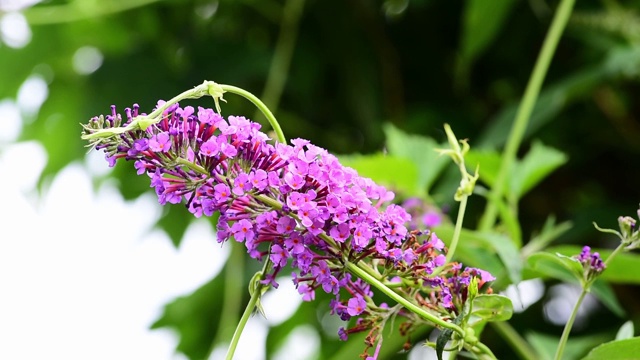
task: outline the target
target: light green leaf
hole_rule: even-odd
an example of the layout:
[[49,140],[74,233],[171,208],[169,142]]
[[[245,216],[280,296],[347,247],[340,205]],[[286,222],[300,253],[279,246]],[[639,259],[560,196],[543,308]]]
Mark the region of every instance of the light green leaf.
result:
[[602,359],[615,360],[629,360],[638,359],[640,346],[640,337],[634,337],[634,338],[612,341],[601,345],[593,349],[583,360],[598,360]]
[[[564,353],[563,359],[567,360],[574,359],[578,359],[585,354],[592,348],[605,341],[611,339],[610,334],[599,334],[577,337],[572,335],[567,342]],[[559,341],[559,337],[549,335],[535,332],[531,332],[524,335],[526,339],[537,352],[540,360],[549,360],[553,359]]]
[[512,283],[516,284],[522,280],[522,274],[523,262],[519,254],[519,250],[513,242],[507,237],[503,235],[494,233],[475,233],[475,238],[491,246],[496,252],[505,266],[510,279]]
[[418,171],[415,164],[409,159],[379,153],[371,155],[345,155],[339,157],[342,164],[346,166],[351,167],[358,171],[359,175],[370,178],[376,182],[392,189],[400,190],[411,195],[418,195],[419,191],[418,182]]
[[572,227],[572,223],[567,221],[556,225],[556,217],[552,215],[548,217],[539,234],[533,236],[527,245],[523,249],[523,254],[528,255],[544,249],[547,245],[567,231]]
[[495,151],[481,150],[475,150],[471,149],[465,156],[465,162],[468,168],[475,169],[478,165],[480,170],[479,169],[480,180],[482,181],[490,187],[494,185],[501,162],[501,155]]
[[[391,124],[385,124],[383,128],[386,136],[386,146],[389,154],[396,157],[408,159],[415,164],[418,173],[417,187],[420,191],[420,194],[428,193],[435,180],[449,162],[450,160],[446,157],[440,156],[434,149],[441,148],[446,148],[446,145],[441,145],[431,138],[414,135],[409,135],[398,129]],[[398,171],[398,168],[393,168],[393,172]],[[391,172],[388,168],[386,172]]]
[[616,335],[616,340],[620,340],[629,339],[633,337],[634,333],[634,327],[633,322],[630,320],[624,323],[619,330]]
[[[541,275],[561,280],[566,282],[582,284],[582,265],[576,260],[558,253],[554,254],[545,252],[540,252],[532,255],[527,259],[527,265]],[[625,313],[608,283],[599,278],[591,285],[591,292],[608,308],[618,316],[623,317]]]
[[473,306],[472,315],[488,321],[505,321],[510,319],[513,314],[513,306],[511,301],[508,297],[496,294],[480,294],[473,301]]
[[552,172],[567,161],[568,157],[563,153],[550,147],[544,145],[538,141],[534,141],[529,151],[524,158],[513,165],[511,176],[509,198],[517,201],[519,199]]
[[[503,235],[492,233],[481,233],[465,229],[461,229],[460,246],[457,251],[456,255],[462,255],[462,251],[468,248],[480,248],[497,254],[502,263],[511,283],[518,283],[522,278],[522,271],[523,263],[519,253],[519,250],[509,238]],[[450,226],[442,226],[435,229],[438,236],[448,243],[448,239],[453,235],[453,228]],[[488,267],[483,270],[491,271]],[[498,277],[496,272],[491,274]]]
[[531,255],[527,260],[528,265],[533,269],[540,272],[545,275],[553,278],[569,282],[582,281],[582,277],[583,267],[578,260],[559,254],[554,254],[546,252],[540,252]]
[[[616,255],[616,256],[608,265],[604,272],[598,277],[601,279],[612,283],[621,284],[632,284],[636,285],[640,284],[640,254],[628,252],[623,252]],[[552,247],[547,250],[555,252],[567,255],[575,255],[580,253],[583,248],[576,246],[567,246]],[[607,259],[610,255],[612,251],[609,249],[592,249],[592,252],[599,252],[603,259]]]

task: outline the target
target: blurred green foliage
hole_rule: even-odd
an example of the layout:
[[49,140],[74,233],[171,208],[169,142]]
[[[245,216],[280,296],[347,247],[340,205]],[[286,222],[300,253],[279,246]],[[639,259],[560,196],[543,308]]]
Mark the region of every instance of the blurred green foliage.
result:
[[[459,180],[447,161],[430,150],[446,140],[441,124],[449,122],[459,138],[468,138],[473,150],[469,167],[479,161],[482,184],[489,187],[514,115],[555,8],[556,1],[480,1],[385,0],[308,1],[303,4],[275,0],[51,1],[23,10],[32,32],[31,42],[21,49],[0,45],[0,98],[15,98],[22,83],[31,76],[41,77],[49,86],[49,96],[37,114],[26,119],[20,140],[35,139],[44,144],[49,156],[42,183],[70,162],[82,160],[85,154],[78,124],[116,104],[120,110],[137,102],[144,111],[150,111],[158,99],[166,99],[206,79],[238,86],[264,97],[269,105],[277,105],[276,114],[288,138],[302,137],[345,157],[346,162],[397,190],[400,198],[412,195],[428,196],[433,202],[456,213],[452,195]],[[519,259],[520,247],[532,241],[540,251],[551,241],[574,245],[566,254],[576,253],[578,244],[615,247],[615,241],[592,230],[591,221],[613,228],[617,216],[634,213],[639,200],[637,156],[640,152],[640,103],[636,100],[640,86],[640,1],[609,1],[579,2],[556,53],[535,110],[509,187],[511,194],[502,211],[502,234],[467,234],[457,256],[462,260],[496,273],[498,290],[520,279],[523,265],[525,279],[535,271],[553,277],[554,268],[530,268]],[[172,326],[179,330],[182,340],[178,349],[196,360],[208,352],[217,333],[219,294],[227,282],[218,277],[194,293],[172,303],[154,326]],[[625,254],[604,275],[614,288],[605,288],[638,323],[638,258]],[[581,341],[589,345],[611,339],[622,321],[614,304],[605,300],[610,309],[599,311],[598,329],[587,328],[569,346],[577,356],[587,347],[574,345]],[[316,304],[304,304],[291,319],[271,329],[267,351],[274,353],[280,341],[296,327],[307,322],[322,329],[320,310],[328,299],[320,297]],[[512,324],[542,349],[561,329],[539,321],[541,308],[537,306],[513,317]],[[133,167],[119,166],[108,177],[117,178],[123,195],[132,199],[149,190],[147,179],[136,176]],[[166,207],[159,224],[177,245],[191,217],[183,207]],[[339,343],[334,335],[321,331],[321,358],[354,358],[362,349],[359,342]],[[88,74],[79,74],[72,66],[84,47],[95,48],[104,56],[100,68]],[[243,99],[229,96],[223,113],[253,115],[255,110]],[[473,229],[484,205],[484,199],[472,196],[465,226]],[[487,343],[501,359],[515,356],[490,329]],[[385,339],[385,356],[396,359],[405,339]],[[571,231],[565,231],[567,223],[548,222],[553,217],[573,223]],[[203,99],[198,105],[213,105]]]

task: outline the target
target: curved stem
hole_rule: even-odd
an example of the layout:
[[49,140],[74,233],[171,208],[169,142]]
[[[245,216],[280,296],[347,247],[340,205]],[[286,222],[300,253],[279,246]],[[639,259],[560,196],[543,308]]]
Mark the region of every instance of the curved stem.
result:
[[621,242],[616,249],[610,254],[604,263],[605,268],[608,266],[611,261],[618,253],[624,249],[624,246]]
[[242,96],[253,103],[265,116],[276,134],[279,142],[286,143],[286,139],[282,130],[274,115],[269,109],[261,100],[251,93],[243,89],[230,85],[221,85],[220,86],[224,91],[233,93]]
[[574,322],[581,304],[585,296],[588,292],[588,289],[583,288],[581,293],[576,303],[569,319],[564,328],[556,353],[554,357],[555,360],[561,360],[563,352]]
[[261,295],[261,291],[255,291],[252,295],[249,302],[246,307],[244,312],[235,330],[225,358],[227,360],[232,360],[240,338],[243,330],[257,304],[259,299]]
[[[502,160],[495,183],[491,190],[490,199],[501,199],[504,192],[507,176],[513,163],[525,132],[542,85],[557,45],[571,14],[575,0],[562,0],[554,17],[549,31],[546,37],[541,51],[538,57],[533,71],[528,83],[503,153]],[[495,202],[489,201],[479,225],[479,231],[487,231],[492,228],[496,220],[498,209]]]
[[485,344],[478,342],[478,343],[474,345],[473,350],[477,349],[476,348],[480,351],[475,353],[481,355],[479,359],[497,359],[496,357],[490,349]]
[[539,358],[536,353],[536,352],[520,335],[507,321],[497,321],[495,322],[490,322],[496,332],[500,335],[523,360],[535,360]]
[[457,325],[450,322],[447,322],[427,312],[423,309],[412,303],[395,292],[383,284],[357,265],[353,263],[347,263],[346,265],[350,272],[351,272],[371,285],[375,287],[398,303],[400,304],[412,312],[429,321],[441,327],[451,329],[462,336],[464,336],[464,330]]
[[451,243],[448,250],[445,263],[450,263],[452,259],[455,252],[460,235],[466,207],[468,196],[464,195],[461,200],[459,208],[455,227],[454,232]]

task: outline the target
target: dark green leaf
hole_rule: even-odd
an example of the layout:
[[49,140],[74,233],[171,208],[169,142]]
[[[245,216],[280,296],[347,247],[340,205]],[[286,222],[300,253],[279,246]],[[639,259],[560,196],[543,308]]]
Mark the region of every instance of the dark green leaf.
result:
[[218,325],[221,317],[220,310],[223,305],[223,298],[222,294],[225,288],[224,283],[224,277],[222,273],[189,295],[176,298],[175,300],[165,306],[162,316],[150,327],[154,329],[168,327],[174,329],[179,335],[180,339],[176,350],[184,354],[191,359],[206,359],[212,346],[212,342],[219,330]]
[[[436,343],[436,348],[435,348],[438,360],[442,360],[442,354],[445,348],[447,343],[451,338],[453,333],[453,329],[446,328],[441,331],[437,338]],[[463,310],[453,321],[454,324],[459,325],[462,321],[466,315]]]

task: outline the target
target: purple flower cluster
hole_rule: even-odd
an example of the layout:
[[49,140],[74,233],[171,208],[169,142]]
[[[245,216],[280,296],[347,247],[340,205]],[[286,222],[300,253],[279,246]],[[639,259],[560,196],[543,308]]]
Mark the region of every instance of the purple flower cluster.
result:
[[585,280],[589,280],[593,278],[604,271],[605,265],[601,258],[599,253],[595,252],[591,253],[591,248],[588,246],[584,246],[582,252],[576,256],[577,260],[583,264]]
[[[267,135],[260,131],[260,125],[238,116],[229,116],[226,120],[211,109],[187,107],[181,109],[176,103],[165,110],[160,121],[143,130],[135,128],[112,137],[99,138],[91,143],[98,149],[103,149],[111,167],[120,158],[134,161],[138,174],[148,174],[161,204],[184,202],[191,213],[198,217],[220,212],[217,228],[218,241],[223,242],[231,238],[244,243],[250,256],[259,260],[269,259],[274,265],[263,281],[277,287],[275,278],[286,265],[294,267],[293,280],[305,301],[314,300],[318,289],[335,296],[330,309],[344,320],[357,316],[366,317],[349,330],[341,329],[340,337],[346,339],[348,333],[375,327],[376,322],[388,311],[388,307],[375,305],[369,284],[352,277],[346,268],[346,263],[362,263],[380,279],[399,279],[415,285],[423,281],[433,288],[422,289],[432,295],[429,307],[449,311],[460,305],[458,298],[472,275],[484,282],[494,279],[482,270],[454,268],[438,277],[430,277],[435,268],[445,265],[444,244],[433,232],[407,228],[411,217],[403,207],[390,203],[395,195],[370,179],[359,176],[355,170],[341,165],[336,157],[303,139],[292,140],[290,144],[270,144]],[[85,135],[120,126],[123,121],[113,106],[111,115],[92,118],[85,128]],[[139,113],[138,105],[125,109],[126,118],[123,125],[131,124]]]

